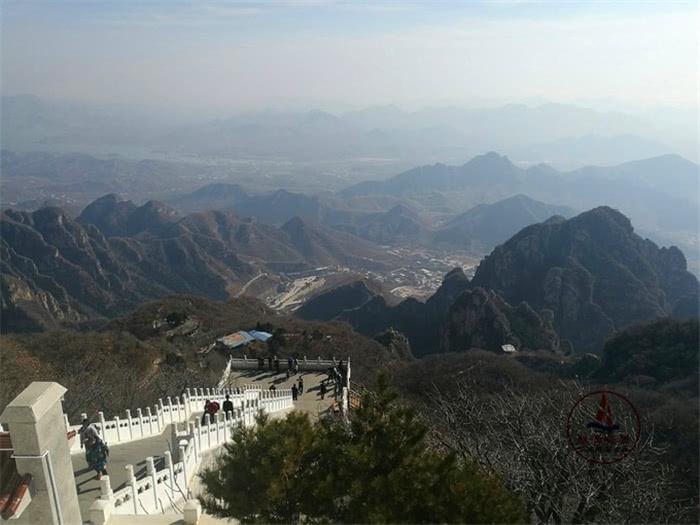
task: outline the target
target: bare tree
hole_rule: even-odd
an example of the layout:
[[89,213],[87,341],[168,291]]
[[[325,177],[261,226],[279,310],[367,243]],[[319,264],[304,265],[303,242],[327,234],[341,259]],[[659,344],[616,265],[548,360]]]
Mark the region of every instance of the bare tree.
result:
[[649,429],[642,436],[634,452],[619,462],[604,464],[590,462],[576,454],[570,447],[566,435],[566,424],[568,413],[582,394],[576,385],[557,385],[544,391],[519,392],[508,386],[500,393],[478,393],[465,382],[449,395],[437,390],[432,397],[440,442],[467,460],[474,461],[500,476],[511,490],[521,495],[534,523],[571,523],[608,522],[612,523],[677,522],[691,519],[692,501],[678,499],[678,487],[670,468],[662,459],[663,449],[655,445],[653,432]]

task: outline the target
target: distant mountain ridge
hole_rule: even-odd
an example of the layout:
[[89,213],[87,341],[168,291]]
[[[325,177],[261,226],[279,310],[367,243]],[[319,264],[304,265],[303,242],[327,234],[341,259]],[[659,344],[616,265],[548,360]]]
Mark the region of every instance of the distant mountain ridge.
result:
[[241,218],[230,212],[210,211],[179,217],[161,203],[151,202],[141,206],[108,195],[87,206],[77,221],[58,208],[44,208],[31,213],[6,210],[0,216],[2,235],[0,242],[0,276],[2,296],[3,330],[32,330],[65,322],[82,322],[117,315],[146,300],[175,293],[196,294],[223,301],[263,269],[273,273],[287,269],[308,269],[326,265],[366,267],[382,270],[390,256],[367,241],[299,219],[290,220],[284,227],[278,228]]
[[668,155],[604,167],[588,167],[568,172],[559,172],[548,166],[540,164],[526,168],[517,167],[506,157],[493,152],[473,158],[462,166],[435,165],[418,167],[382,181],[368,181],[356,184],[338,192],[344,198],[372,195],[386,195],[400,197],[427,195],[438,192],[484,201],[502,199],[521,192],[535,199],[580,209],[605,205],[617,208],[629,216],[640,228],[651,231],[682,231],[698,233],[697,218],[700,199],[700,166],[677,155]]
[[464,213],[453,218],[436,231],[433,238],[435,243],[446,243],[454,245],[467,239],[488,247],[494,246],[506,240],[526,225],[539,223],[553,216],[571,217],[576,212],[571,208],[546,204],[519,193],[514,196],[489,205],[485,204],[478,205]]

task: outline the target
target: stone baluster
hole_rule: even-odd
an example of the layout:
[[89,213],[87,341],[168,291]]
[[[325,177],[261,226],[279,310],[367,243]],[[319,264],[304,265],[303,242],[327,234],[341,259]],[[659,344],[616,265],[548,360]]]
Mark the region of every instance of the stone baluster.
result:
[[159,398],[158,403],[159,411],[158,409],[159,419],[159,432],[163,430],[163,429],[167,424],[167,423],[165,419],[165,406],[164,402],[162,398]]
[[189,466],[187,465],[186,452],[187,440],[179,440],[179,456],[183,466],[184,489],[186,490],[189,485]]
[[113,497],[113,491],[111,485],[110,478],[107,474],[107,476],[102,476],[100,483],[100,499],[108,501],[112,501]]
[[211,415],[207,413],[206,415],[205,413],[206,437],[206,445],[208,451],[212,446],[211,441],[211,426],[212,422],[211,419]]
[[156,429],[156,433],[160,433],[162,429],[161,428],[161,423],[160,418],[159,409],[158,405],[154,405],[152,413]]
[[157,481],[157,476],[154,464],[154,460],[152,456],[146,457],[146,470],[147,474],[151,479],[151,484],[153,488],[152,492],[153,496],[153,508],[157,511],[161,511],[159,501],[158,493],[159,489]]
[[133,514],[138,515],[138,491],[135,478],[133,465],[129,464],[124,467],[127,473],[127,483],[130,487],[131,496],[133,507]]
[[224,414],[223,429],[223,437],[224,443],[229,441],[230,436],[230,430],[232,422],[231,421],[231,414],[232,413],[228,412]]
[[167,396],[166,401],[167,399],[167,404],[169,416],[169,420],[170,424],[174,423],[175,422],[173,412],[173,407],[172,400],[170,396]]
[[144,423],[142,409],[137,407],[136,411],[138,423],[139,433],[140,437],[145,437],[146,435],[146,429]]
[[221,424],[221,415],[218,411],[214,416],[214,422],[216,425],[216,444],[219,445],[223,442],[221,434],[224,432],[223,427]]
[[146,407],[146,416],[148,420],[149,426],[149,431],[150,435],[154,435],[153,421],[153,417],[151,409],[151,407]]
[[128,430],[127,437],[128,435],[128,440],[133,440],[133,432],[132,430],[133,426],[133,422],[130,409],[126,409],[126,417],[128,425]]
[[[169,483],[165,484],[163,490],[168,490],[167,486],[173,487],[173,493],[176,486],[176,482],[172,458],[171,451],[164,451],[164,457],[165,467],[168,472]],[[171,493],[171,497],[175,495]]]
[[199,455],[202,455],[203,451],[202,446],[202,441],[201,437],[202,431],[202,427],[199,419],[198,419],[194,422],[195,424],[195,434],[196,446]]
[[189,396],[189,395],[185,393],[183,394],[182,395],[182,402],[184,413],[184,420],[188,422],[191,416],[191,410],[189,404],[190,403]]
[[192,436],[192,440],[193,452],[195,457],[195,461],[198,463],[199,462],[200,454],[198,442],[195,435],[196,429],[194,422],[189,422],[188,425],[189,434]]
[[114,418],[116,429],[116,439],[118,443],[122,441],[122,437],[123,433],[122,432],[120,419],[117,415]]
[[177,421],[179,422],[184,420],[184,421],[188,420],[184,417],[184,405],[182,404],[179,396],[175,396],[175,404],[177,416]]

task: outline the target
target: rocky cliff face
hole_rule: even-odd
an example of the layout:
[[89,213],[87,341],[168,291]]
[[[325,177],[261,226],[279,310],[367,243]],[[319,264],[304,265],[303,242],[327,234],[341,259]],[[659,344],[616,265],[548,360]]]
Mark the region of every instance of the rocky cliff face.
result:
[[562,339],[570,339],[578,352],[599,352],[605,340],[616,331],[635,323],[671,315],[679,311],[693,314],[689,304],[697,304],[698,280],[686,270],[685,258],[676,247],[661,248],[635,234],[628,218],[609,207],[599,207],[568,220],[555,219],[525,228],[485,258],[477,270],[471,284],[495,291],[512,304],[525,301],[536,309],[550,309],[554,314],[554,326]]
[[384,298],[380,296],[375,297],[358,308],[344,312],[338,317],[351,323],[356,330],[368,336],[373,336],[391,327],[397,329],[408,337],[414,355],[419,356],[439,351],[440,343],[440,326],[452,302],[458,295],[469,287],[469,280],[461,269],[457,268],[453,270],[446,275],[440,288],[424,303],[411,298],[405,300],[395,306],[388,305]]
[[454,301],[442,326],[441,350],[452,352],[476,348],[497,351],[505,344],[511,344],[518,350],[541,350],[560,351],[559,338],[552,325],[552,312],[536,312],[526,303],[521,303],[514,308],[494,292],[477,287],[464,292]]
[[374,339],[387,349],[391,357],[400,360],[409,360],[413,358],[408,338],[400,332],[390,327],[389,329],[377,335]]
[[381,337],[389,331],[399,331],[404,334],[410,346],[412,354],[418,357],[433,353],[461,351],[476,348],[497,352],[505,344],[512,344],[521,350],[526,349],[556,351],[562,350],[557,334],[552,326],[553,316],[551,311],[536,312],[526,302],[513,307],[496,293],[479,288],[472,289],[469,281],[461,269],[454,269],[446,275],[440,288],[424,303],[411,299],[405,300],[394,307],[387,305],[383,297],[377,296],[355,309],[342,312],[338,317],[350,322],[360,333]]

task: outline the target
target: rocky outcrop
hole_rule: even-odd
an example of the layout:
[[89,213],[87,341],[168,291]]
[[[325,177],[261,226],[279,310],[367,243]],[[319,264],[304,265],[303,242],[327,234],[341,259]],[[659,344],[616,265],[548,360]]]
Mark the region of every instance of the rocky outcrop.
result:
[[409,360],[413,358],[408,338],[400,332],[392,328],[390,328],[385,331],[377,335],[374,339],[388,349],[391,357],[402,360]]
[[497,352],[501,350],[502,345],[511,344],[519,351],[528,350],[544,350],[556,352],[560,350],[559,339],[552,325],[552,317],[551,312],[536,313],[527,303],[520,303],[516,308],[510,305],[493,291],[487,291],[481,288],[476,288],[463,292],[452,304],[442,328],[441,350],[451,352],[468,350],[474,348]]
[[685,258],[677,248],[659,248],[654,243],[635,234],[629,219],[617,211],[607,207],[599,207],[568,220],[557,219],[525,228],[486,257],[477,269],[472,284],[495,291],[511,304],[525,301],[537,310],[548,309],[554,313],[554,326],[561,338],[571,340],[577,352],[600,352],[604,341],[615,332],[632,324],[671,315],[678,310],[687,311],[698,291],[698,280],[686,270]]

